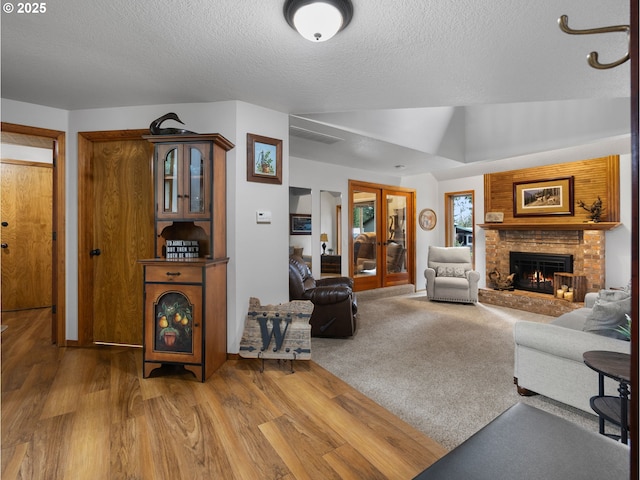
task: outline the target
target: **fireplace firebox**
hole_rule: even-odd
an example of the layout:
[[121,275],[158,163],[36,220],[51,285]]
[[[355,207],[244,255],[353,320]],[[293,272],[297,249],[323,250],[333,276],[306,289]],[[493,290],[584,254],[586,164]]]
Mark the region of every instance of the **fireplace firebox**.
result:
[[510,254],[510,273],[514,273],[513,286],[518,289],[554,295],[553,274],[559,272],[573,273],[573,255],[563,254],[529,253],[531,252],[516,252],[512,251]]

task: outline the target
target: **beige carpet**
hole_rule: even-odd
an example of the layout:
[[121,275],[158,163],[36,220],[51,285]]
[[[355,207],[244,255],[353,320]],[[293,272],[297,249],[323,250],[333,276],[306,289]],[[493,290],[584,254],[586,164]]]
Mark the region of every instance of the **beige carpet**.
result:
[[513,382],[513,365],[514,351],[512,331],[514,322],[520,319],[542,322],[552,321],[552,317],[485,304],[472,305],[429,302],[422,293],[382,298],[359,296],[358,333],[352,339],[312,339],[312,359],[392,412],[447,448],[454,448],[512,405],[520,401],[561,416],[597,432],[597,417],[541,396],[520,397]]

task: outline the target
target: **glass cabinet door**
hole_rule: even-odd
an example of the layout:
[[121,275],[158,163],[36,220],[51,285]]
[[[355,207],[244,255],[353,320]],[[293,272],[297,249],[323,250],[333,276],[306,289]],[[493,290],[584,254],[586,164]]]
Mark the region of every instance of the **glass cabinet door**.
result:
[[188,219],[209,220],[211,205],[211,172],[211,145],[206,143],[180,144],[157,145],[157,210],[158,218],[169,220]]
[[199,214],[204,213],[205,198],[205,189],[204,160],[203,153],[197,147],[189,146],[188,159],[189,176],[188,189],[188,213],[193,214]]
[[179,170],[178,165],[178,150],[176,146],[168,150],[164,155],[159,167],[163,169],[163,179],[161,187],[162,198],[157,199],[162,203],[162,213],[178,213],[178,207]]

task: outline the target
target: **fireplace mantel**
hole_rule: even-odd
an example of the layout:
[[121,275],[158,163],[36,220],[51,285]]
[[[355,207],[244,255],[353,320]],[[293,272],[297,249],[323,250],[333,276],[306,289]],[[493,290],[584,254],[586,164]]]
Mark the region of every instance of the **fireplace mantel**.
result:
[[553,231],[607,230],[611,230],[622,224],[619,222],[577,223],[543,223],[537,222],[535,223],[490,223],[478,224],[479,227],[486,230],[530,230]]

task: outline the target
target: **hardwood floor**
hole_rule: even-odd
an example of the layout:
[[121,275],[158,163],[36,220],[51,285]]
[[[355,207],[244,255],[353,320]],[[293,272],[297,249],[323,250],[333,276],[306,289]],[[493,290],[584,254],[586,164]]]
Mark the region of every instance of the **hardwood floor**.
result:
[[297,479],[410,479],[445,454],[446,450],[313,362],[295,362],[293,375],[288,366],[268,360],[261,375],[258,360],[230,360],[205,383],[175,374],[143,380],[141,350],[121,347],[59,348],[50,344],[49,309],[3,314],[1,323],[9,327],[2,334],[2,450],[1,475],[3,479]]

